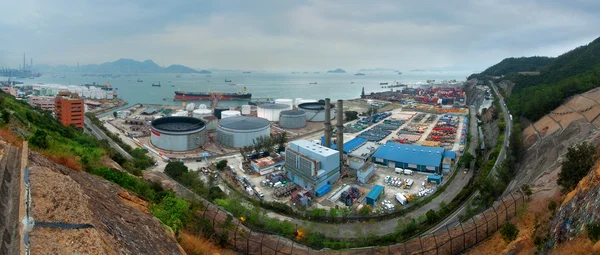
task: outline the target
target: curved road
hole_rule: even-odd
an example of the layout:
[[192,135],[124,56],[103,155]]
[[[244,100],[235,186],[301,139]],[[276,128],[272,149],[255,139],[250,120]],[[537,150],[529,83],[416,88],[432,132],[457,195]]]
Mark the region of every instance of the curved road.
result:
[[[505,136],[502,147],[500,153],[490,174],[495,178],[496,169],[506,158],[506,151],[508,147],[509,140],[512,128],[512,121],[509,116],[511,116],[505,104],[504,98],[499,92],[497,88],[494,83],[490,80],[491,86],[499,100],[500,105],[503,112],[506,124],[505,132]],[[425,233],[431,233],[435,232],[449,224],[453,224],[458,221],[458,217],[464,214],[467,206],[479,193],[479,191],[477,191],[471,195],[468,200],[451,215],[445,219],[445,220]],[[474,148],[477,146],[473,146],[470,148]],[[453,227],[452,225],[447,227]]]

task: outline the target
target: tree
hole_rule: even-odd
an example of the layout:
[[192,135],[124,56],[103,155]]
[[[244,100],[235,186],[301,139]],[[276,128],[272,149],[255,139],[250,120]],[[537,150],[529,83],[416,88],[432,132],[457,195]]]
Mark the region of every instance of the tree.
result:
[[222,171],[220,170],[226,169],[224,168],[228,166],[227,165],[228,161],[224,159],[224,160],[219,161],[216,165],[217,170]]
[[430,209],[426,214],[426,220],[427,224],[434,224],[439,219],[439,215],[432,209]]
[[183,174],[188,172],[188,167],[186,166],[181,162],[169,162],[165,167],[165,168],[164,172],[171,177],[176,180],[179,180],[180,178]]
[[552,200],[548,203],[548,210],[552,212],[553,213],[554,213],[558,205],[557,205],[556,201]]
[[346,121],[350,121],[358,119],[358,112],[354,111],[345,111]]
[[152,214],[165,224],[169,226],[176,234],[185,226],[191,215],[189,208],[189,204],[185,200],[169,195],[164,198],[159,204],[153,205],[150,207]]
[[519,231],[517,227],[513,224],[509,222],[506,222],[502,227],[500,231],[502,236],[502,237],[507,244],[515,240],[518,235]]
[[587,230],[586,228],[587,234],[589,239],[594,243],[598,242],[600,239],[600,223],[596,222],[597,223],[592,223],[587,225]]
[[4,109],[2,109],[1,112],[1,117],[4,123],[8,123],[10,120],[10,113]]
[[32,137],[31,137],[29,142],[34,146],[41,149],[47,149],[49,146],[47,138],[47,134],[46,131],[42,130],[37,130]]
[[359,210],[359,214],[363,216],[369,215],[372,211],[372,207],[370,205],[366,205],[364,206]]
[[529,185],[527,184],[523,184],[521,187],[521,189],[525,196],[529,199],[532,194],[532,191]]
[[115,110],[113,113],[114,118],[117,118],[117,113]]
[[579,181],[588,174],[596,159],[595,155],[596,153],[595,147],[591,144],[587,142],[583,142],[568,149],[565,161],[562,162],[562,166],[557,183],[562,186],[565,191],[570,191],[575,188]]
[[339,211],[334,208],[331,208],[329,211],[329,213],[330,217],[334,218],[338,216],[339,212]]

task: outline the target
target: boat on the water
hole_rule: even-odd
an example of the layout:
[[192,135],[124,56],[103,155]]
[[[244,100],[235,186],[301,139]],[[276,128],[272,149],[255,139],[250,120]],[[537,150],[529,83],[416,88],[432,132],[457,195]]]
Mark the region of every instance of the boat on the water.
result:
[[143,80],[139,79],[138,78],[137,82],[143,82]]
[[226,80],[223,82],[231,82],[231,80],[224,79]]
[[383,82],[381,83],[379,84],[381,85],[388,85],[388,82]]
[[243,101],[251,99],[252,94],[247,92],[245,86],[242,91],[238,91],[237,93],[213,92],[187,92],[175,91],[174,100],[178,100],[183,101],[187,100],[208,101],[215,99],[220,100],[232,100],[230,101],[238,100]]
[[402,75],[402,72],[398,72],[398,75]]
[[251,74],[251,72],[249,71],[244,71],[243,74]]
[[311,82],[308,84],[317,84],[317,82]]
[[229,84],[233,86],[237,85],[235,82],[233,82],[231,83]]
[[363,76],[366,74],[362,73],[356,73],[355,76]]
[[158,84],[154,84],[153,82],[152,86],[155,87],[160,87],[161,86],[160,82],[160,80]]

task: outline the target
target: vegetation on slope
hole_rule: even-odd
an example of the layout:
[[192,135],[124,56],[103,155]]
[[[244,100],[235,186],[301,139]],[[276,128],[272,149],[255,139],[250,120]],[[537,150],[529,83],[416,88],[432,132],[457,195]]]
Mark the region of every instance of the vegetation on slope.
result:
[[549,64],[553,59],[549,57],[535,56],[531,57],[525,57],[515,58],[513,57],[504,59],[500,62],[488,68],[484,71],[478,74],[473,74],[467,79],[477,78],[485,76],[499,76],[506,75],[519,72],[532,72],[539,71],[545,66]]
[[582,178],[588,175],[596,160],[596,150],[594,146],[586,141],[577,145],[568,148],[566,158],[563,162],[557,183],[563,187],[565,192],[568,192],[574,189]]

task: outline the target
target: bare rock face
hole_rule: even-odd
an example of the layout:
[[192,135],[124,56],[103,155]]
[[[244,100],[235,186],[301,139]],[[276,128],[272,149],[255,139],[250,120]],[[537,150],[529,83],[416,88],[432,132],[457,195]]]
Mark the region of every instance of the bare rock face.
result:
[[63,166],[55,164],[35,152],[30,152],[30,158],[33,208],[35,221],[71,223],[76,224],[91,224],[93,228],[82,229],[34,228],[31,234],[32,254],[185,254],[175,238],[171,230],[150,214],[147,207],[148,203],[134,194],[125,190],[117,185],[87,173],[74,171]]

